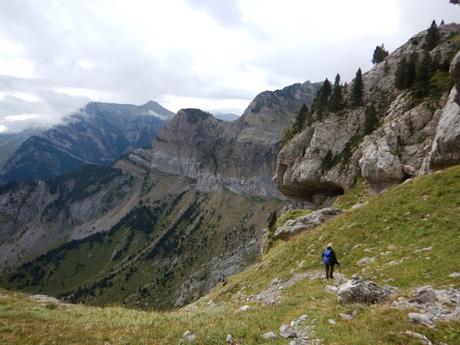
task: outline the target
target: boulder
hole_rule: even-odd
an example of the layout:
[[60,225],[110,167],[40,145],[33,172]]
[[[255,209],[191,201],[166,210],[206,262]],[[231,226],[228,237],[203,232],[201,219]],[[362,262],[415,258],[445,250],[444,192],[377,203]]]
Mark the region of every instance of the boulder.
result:
[[342,213],[342,210],[335,208],[325,208],[313,212],[305,216],[300,217],[293,220],[288,220],[285,225],[279,228],[275,231],[274,238],[276,239],[280,238],[286,240],[296,234],[313,228],[321,224],[327,220],[338,215]]
[[387,286],[383,287],[378,286],[377,284],[371,281],[367,281],[363,280],[359,277],[355,277],[340,286],[337,293],[339,303],[344,304],[362,303],[371,304],[381,303],[388,299],[396,290],[396,288]]

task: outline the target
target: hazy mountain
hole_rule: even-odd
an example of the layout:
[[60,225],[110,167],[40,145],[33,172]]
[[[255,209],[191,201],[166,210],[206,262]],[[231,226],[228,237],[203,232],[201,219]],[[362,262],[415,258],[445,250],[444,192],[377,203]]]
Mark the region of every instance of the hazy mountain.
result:
[[29,138],[34,135],[38,135],[44,131],[44,129],[38,128],[31,128],[22,131],[18,133],[0,133],[0,172],[8,160],[15,151],[19,148],[21,144]]
[[71,171],[85,164],[93,164],[104,165],[109,164],[124,154],[138,147],[149,147],[158,132],[173,114],[155,102],[151,101],[141,106],[121,104],[98,103],[94,102],[65,118],[63,122],[39,134],[28,138],[10,157],[3,168],[1,178],[3,182],[19,180],[26,180],[45,179]]

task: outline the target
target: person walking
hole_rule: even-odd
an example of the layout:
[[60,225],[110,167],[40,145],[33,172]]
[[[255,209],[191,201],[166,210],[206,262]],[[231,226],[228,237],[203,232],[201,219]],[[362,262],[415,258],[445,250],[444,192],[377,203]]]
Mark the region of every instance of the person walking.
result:
[[333,279],[334,267],[335,264],[340,265],[340,264],[337,259],[334,251],[332,248],[332,243],[329,243],[324,251],[323,250],[322,256],[322,260],[325,265],[326,273],[326,279]]

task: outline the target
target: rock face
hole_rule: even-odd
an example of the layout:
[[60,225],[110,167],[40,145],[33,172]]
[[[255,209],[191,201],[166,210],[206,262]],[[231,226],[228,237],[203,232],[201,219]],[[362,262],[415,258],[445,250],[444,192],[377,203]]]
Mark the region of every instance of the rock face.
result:
[[106,165],[114,161],[124,154],[138,147],[150,147],[153,139],[168,119],[172,117],[172,113],[152,101],[142,106],[100,103],[90,103],[84,108],[64,119],[63,123],[30,138],[23,142],[4,166],[1,178],[3,182],[22,180],[28,180],[45,179],[72,171],[85,164]]
[[434,139],[431,154],[431,163],[434,168],[440,168],[460,163],[460,78],[460,51],[455,57],[451,63],[450,72],[455,82],[455,86],[452,90],[448,98],[446,105],[443,110],[438,126],[436,130],[436,135]]
[[[401,58],[417,52],[422,57],[425,32],[420,33],[387,57],[385,61],[376,65],[369,71],[363,74],[364,86],[364,106],[360,107],[347,106],[344,110],[330,113],[321,117],[315,114],[311,123],[282,148],[278,156],[275,180],[279,189],[284,195],[301,200],[321,204],[328,197],[342,194],[354,184],[357,178],[362,176],[377,192],[411,177],[424,174],[434,169],[460,163],[460,114],[458,86],[460,82],[460,53],[452,59],[459,47],[451,39],[452,35],[460,35],[460,25],[456,24],[440,25],[440,44],[430,52],[432,57],[439,56],[444,65],[450,64],[450,72],[457,85],[451,90],[443,89],[444,93],[435,99],[417,100],[409,91],[396,89],[394,82],[394,73]],[[371,105],[375,107],[377,115],[373,131],[365,133],[366,108]],[[349,103],[350,86],[345,90],[345,98]],[[448,77],[447,71],[443,70],[444,78]]]
[[374,282],[362,280],[360,277],[354,277],[339,287],[337,294],[338,298],[338,302],[342,304],[348,304],[359,303],[372,304],[381,303],[385,301],[390,296],[395,293],[396,289],[391,287],[381,287],[374,283]]
[[297,84],[272,92],[263,92],[254,99],[241,117],[232,122],[219,121],[210,114],[196,109],[182,109],[174,118],[159,134],[154,142],[152,158],[152,168],[167,173],[196,179],[198,189],[204,191],[215,191],[226,188],[234,192],[263,196],[280,196],[272,180],[283,129],[291,126],[303,103],[310,106],[319,85],[307,82],[303,84]]
[[276,239],[280,238],[285,240],[300,232],[302,232],[313,228],[321,224],[327,220],[338,215],[342,213],[341,209],[334,208],[325,208],[312,212],[311,214],[291,220],[287,220],[286,224],[276,230],[274,237]]

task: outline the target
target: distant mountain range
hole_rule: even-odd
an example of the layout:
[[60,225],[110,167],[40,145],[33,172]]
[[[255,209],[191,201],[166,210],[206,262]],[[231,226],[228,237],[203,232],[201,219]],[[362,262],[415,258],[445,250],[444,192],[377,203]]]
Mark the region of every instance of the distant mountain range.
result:
[[141,106],[93,102],[65,118],[63,122],[49,129],[31,136],[21,143],[15,152],[9,158],[3,167],[0,181],[4,183],[8,181],[46,179],[72,171],[85,164],[107,165],[133,149],[141,147],[150,147],[157,133],[174,114],[157,103],[151,101]]

